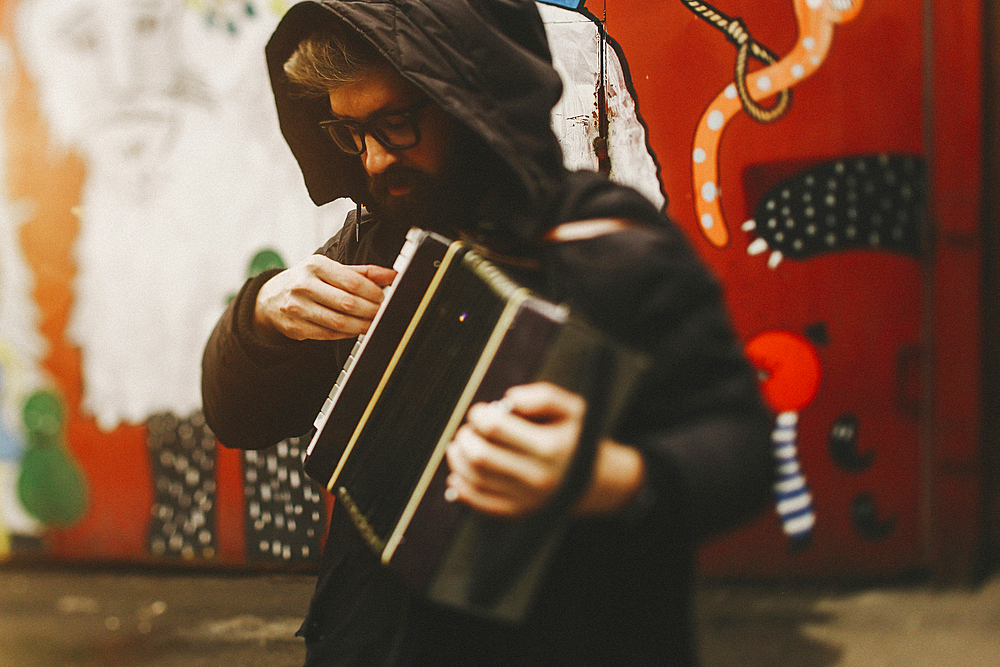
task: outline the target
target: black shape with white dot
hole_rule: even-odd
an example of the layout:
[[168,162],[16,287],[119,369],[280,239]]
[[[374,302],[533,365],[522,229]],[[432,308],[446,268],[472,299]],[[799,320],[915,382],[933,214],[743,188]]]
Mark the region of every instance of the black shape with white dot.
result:
[[192,559],[213,559],[216,555],[216,441],[200,411],[184,419],[169,413],[154,415],[147,420],[147,444],[153,476],[154,497],[147,537],[147,547],[151,555],[158,557]]
[[320,538],[325,530],[326,506],[319,486],[305,475],[302,469],[303,438],[290,438],[267,450],[244,452],[243,467],[244,484],[246,557],[248,561],[291,564],[311,562],[318,562],[320,554]]
[[920,235],[925,213],[925,165],[921,158],[909,155],[878,154],[846,157],[824,163],[790,178],[768,191],[755,209],[755,234],[766,242],[769,248],[787,258],[804,259],[830,252],[865,249],[900,253],[917,256],[920,250]]

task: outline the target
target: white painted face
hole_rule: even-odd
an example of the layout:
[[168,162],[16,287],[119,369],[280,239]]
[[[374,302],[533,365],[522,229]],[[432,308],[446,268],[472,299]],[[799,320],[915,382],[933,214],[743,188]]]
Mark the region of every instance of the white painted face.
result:
[[57,140],[80,150],[96,164],[114,168],[136,168],[158,159],[168,149],[176,120],[180,64],[179,3],[166,0],[28,0],[19,7],[16,28],[20,50],[36,82],[43,111]]

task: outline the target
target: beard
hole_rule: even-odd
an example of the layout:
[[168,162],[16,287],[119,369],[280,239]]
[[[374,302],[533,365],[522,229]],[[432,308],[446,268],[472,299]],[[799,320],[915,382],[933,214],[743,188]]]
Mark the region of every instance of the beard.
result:
[[[427,230],[442,231],[450,229],[448,212],[451,208],[447,176],[430,174],[417,168],[395,164],[389,167],[385,172],[369,176],[368,188],[372,199],[372,209],[381,217],[395,226],[403,228],[416,227]],[[390,190],[403,187],[410,189],[405,194],[399,195],[390,194]]]
[[[403,230],[415,227],[456,238],[464,232],[474,236],[500,238],[509,236],[516,221],[525,216],[521,208],[527,200],[518,180],[499,156],[487,147],[482,139],[463,126],[456,124],[449,152],[441,171],[433,174],[412,166],[393,164],[383,173],[368,176],[370,208],[376,216]],[[408,187],[406,194],[393,196],[389,191]]]

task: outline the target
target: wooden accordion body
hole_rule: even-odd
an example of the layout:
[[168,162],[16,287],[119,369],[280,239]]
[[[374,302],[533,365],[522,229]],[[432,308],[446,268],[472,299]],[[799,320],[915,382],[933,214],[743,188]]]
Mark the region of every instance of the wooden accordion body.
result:
[[[611,427],[645,365],[641,356],[622,350],[568,311],[521,288],[464,242],[413,229],[394,267],[398,272],[368,333],[357,342],[315,423],[316,431],[305,456],[305,472],[333,492],[364,540],[384,563],[432,600],[499,619],[518,621],[528,610],[533,593],[569,519],[568,508],[588,482],[597,439]],[[444,452],[472,403],[499,399],[510,386],[546,379],[582,395],[589,401],[584,434],[567,483],[549,507],[526,519],[514,521],[492,518],[444,499],[448,469]]]

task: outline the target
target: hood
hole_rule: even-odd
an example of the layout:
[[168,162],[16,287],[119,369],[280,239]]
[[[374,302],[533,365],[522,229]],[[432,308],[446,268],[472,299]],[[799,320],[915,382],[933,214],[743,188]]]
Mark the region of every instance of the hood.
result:
[[[327,100],[302,100],[290,96],[282,66],[302,38],[330,21],[343,21],[364,36],[400,73],[493,150],[523,188],[527,200],[521,210],[542,211],[565,177],[560,146],[551,128],[550,111],[561,95],[562,84],[552,64],[544,27],[533,0],[334,0],[296,4],[285,14],[268,43],[266,54],[281,130],[301,168],[310,196],[318,206],[343,196],[368,205],[366,178],[360,158],[340,153],[319,130],[317,121],[330,116]],[[539,232],[536,225],[520,220],[516,236]]]

